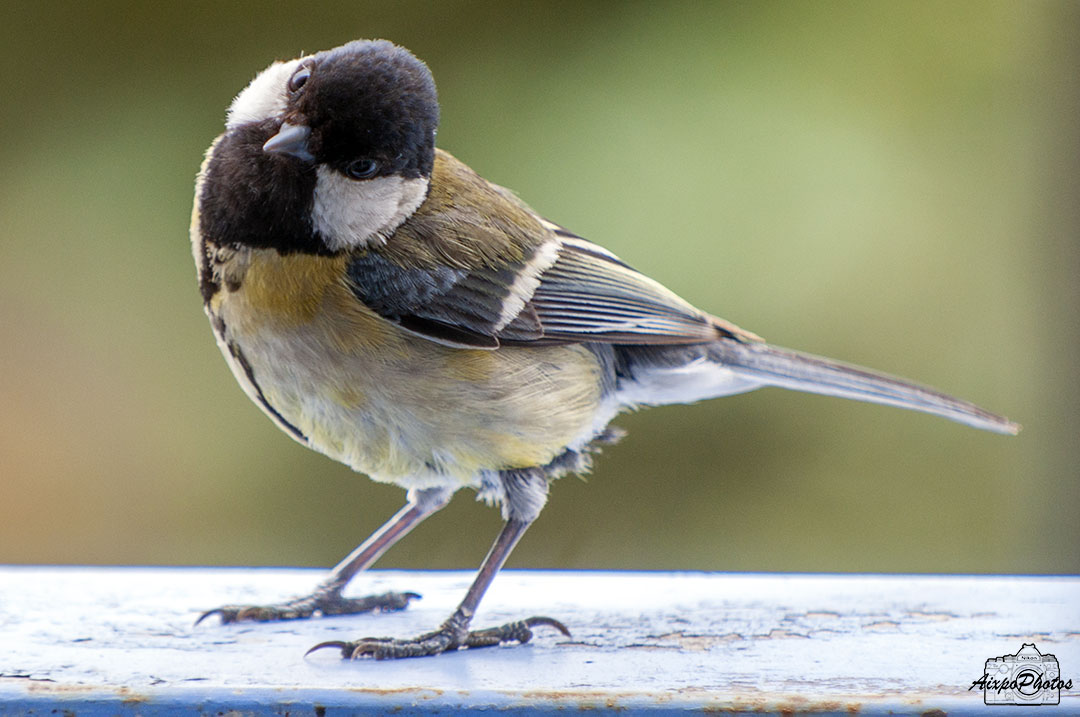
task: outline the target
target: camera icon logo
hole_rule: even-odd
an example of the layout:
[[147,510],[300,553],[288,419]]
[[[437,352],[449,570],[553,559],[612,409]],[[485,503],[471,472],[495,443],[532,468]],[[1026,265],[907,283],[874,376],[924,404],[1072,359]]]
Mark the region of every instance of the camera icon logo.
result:
[[1061,688],[1071,689],[1071,680],[1066,683],[1060,679],[1060,667],[1056,655],[1040,653],[1034,644],[1025,643],[1015,654],[986,659],[983,677],[975,681],[969,690],[979,686],[983,688],[984,701],[985,705],[1059,705]]

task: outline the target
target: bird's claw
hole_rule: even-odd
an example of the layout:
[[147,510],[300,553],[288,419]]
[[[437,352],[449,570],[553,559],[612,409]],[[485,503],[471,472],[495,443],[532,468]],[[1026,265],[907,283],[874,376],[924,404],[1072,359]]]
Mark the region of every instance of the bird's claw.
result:
[[526,619],[476,631],[463,631],[448,623],[438,630],[411,639],[379,638],[365,638],[355,641],[329,641],[318,644],[308,650],[305,656],[323,648],[334,648],[340,650],[343,659],[355,660],[367,657],[379,660],[434,655],[463,648],[489,647],[509,642],[528,643],[533,636],[532,627],[551,626],[568,638],[571,634],[564,624],[550,617],[534,616]]
[[570,637],[570,633],[567,627],[561,622],[552,618],[543,616],[534,616],[526,619],[505,624],[497,627],[474,631],[469,633],[463,646],[468,648],[492,646],[507,642],[517,642],[521,644],[529,642],[533,634],[531,628],[539,626],[546,626],[553,627],[566,637]]
[[258,622],[277,621],[309,618],[317,613],[324,616],[354,614],[376,611],[383,612],[396,611],[406,608],[411,600],[421,598],[419,594],[412,592],[388,592],[386,593],[356,598],[346,598],[336,594],[316,594],[273,605],[259,606],[230,605],[217,608],[202,613],[195,623],[197,625],[207,618],[216,615],[220,616],[221,624],[250,621]]

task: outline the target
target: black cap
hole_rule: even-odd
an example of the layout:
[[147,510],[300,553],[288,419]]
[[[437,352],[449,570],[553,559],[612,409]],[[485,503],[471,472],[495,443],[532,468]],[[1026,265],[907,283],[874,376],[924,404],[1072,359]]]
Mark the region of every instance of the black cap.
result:
[[380,174],[395,174],[409,177],[430,176],[434,159],[434,143],[439,114],[435,84],[429,69],[406,49],[384,40],[361,40],[311,56],[300,65],[311,73],[297,94],[295,108],[299,120],[313,129],[308,147],[318,161],[342,169],[356,158],[374,158],[380,163]]

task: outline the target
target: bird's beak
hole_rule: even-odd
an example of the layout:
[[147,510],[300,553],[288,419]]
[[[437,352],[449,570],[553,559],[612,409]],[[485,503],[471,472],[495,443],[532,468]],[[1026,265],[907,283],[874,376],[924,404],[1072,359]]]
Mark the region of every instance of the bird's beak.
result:
[[265,142],[263,146],[264,152],[290,155],[307,162],[313,162],[316,158],[310,153],[307,144],[311,131],[307,125],[292,125],[286,122],[281,125],[278,133]]

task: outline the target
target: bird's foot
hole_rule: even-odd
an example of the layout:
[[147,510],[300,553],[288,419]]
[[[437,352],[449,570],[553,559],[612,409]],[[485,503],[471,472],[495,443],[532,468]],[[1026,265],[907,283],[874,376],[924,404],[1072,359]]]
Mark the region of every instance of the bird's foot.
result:
[[376,611],[384,612],[401,610],[408,606],[411,600],[421,598],[418,594],[410,592],[391,592],[357,598],[346,598],[337,593],[317,591],[311,595],[276,604],[262,606],[252,605],[228,605],[204,612],[196,622],[196,626],[211,615],[219,615],[223,624],[247,621],[266,622],[309,618],[316,614],[324,616],[354,614]]
[[538,626],[551,626],[569,638],[570,633],[564,624],[554,618],[535,616],[526,619],[505,624],[497,627],[474,631],[469,631],[466,626],[452,619],[437,630],[411,639],[379,638],[364,638],[353,642],[335,641],[320,643],[309,650],[307,654],[323,648],[339,648],[343,658],[352,660],[368,657],[380,660],[434,655],[463,648],[489,647],[509,642],[527,643],[532,637],[532,628]]

